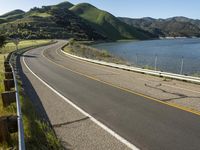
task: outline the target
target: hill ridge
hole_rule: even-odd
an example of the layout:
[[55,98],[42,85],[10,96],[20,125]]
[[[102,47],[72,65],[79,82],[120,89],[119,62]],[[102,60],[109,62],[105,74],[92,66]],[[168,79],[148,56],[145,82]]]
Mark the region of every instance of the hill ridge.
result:
[[152,32],[150,33],[155,34],[160,37],[200,37],[200,20],[196,19],[192,19],[182,16],[174,16],[176,17],[172,17],[164,19],[160,19],[151,18],[153,19],[141,18],[136,18],[138,19],[131,18],[125,17],[127,18],[121,17],[119,17],[120,20],[134,27],[140,28],[147,31]]
[[0,33],[10,37],[31,38],[68,38],[72,37],[81,40],[87,39],[88,40],[109,40],[132,39],[151,39],[156,37],[154,35],[146,31],[131,26],[121,21],[116,17],[108,12],[101,10],[94,6],[88,3],[82,3],[75,5],[67,1],[55,5],[43,6],[40,8],[35,7],[31,9],[27,12],[18,12],[14,16],[12,12],[7,13],[6,18],[0,18]]

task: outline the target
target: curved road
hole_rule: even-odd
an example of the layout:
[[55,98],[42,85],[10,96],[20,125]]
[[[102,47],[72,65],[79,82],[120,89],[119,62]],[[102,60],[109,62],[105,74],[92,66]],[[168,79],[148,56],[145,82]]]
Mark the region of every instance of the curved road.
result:
[[[57,42],[59,43],[39,49],[34,49],[25,53],[24,59],[29,68],[38,76],[52,87],[79,107],[127,140],[141,149],[156,150],[200,150],[200,118],[199,116],[182,110],[174,108],[135,94],[122,89],[97,80],[96,80],[94,72],[97,74],[103,74],[111,76],[116,73],[117,74],[119,70],[82,61],[77,60],[63,55],[58,49],[63,45],[64,41]],[[91,74],[84,74],[85,70],[91,70]]]

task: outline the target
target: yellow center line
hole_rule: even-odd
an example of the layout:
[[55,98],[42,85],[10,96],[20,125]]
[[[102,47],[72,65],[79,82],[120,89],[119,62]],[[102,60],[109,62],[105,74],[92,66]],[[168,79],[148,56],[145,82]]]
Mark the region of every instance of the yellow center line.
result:
[[143,94],[136,92],[133,91],[129,89],[121,87],[115,85],[101,80],[91,76],[85,74],[77,71],[75,71],[62,65],[55,62],[48,58],[44,55],[44,51],[46,50],[45,48],[42,52],[42,56],[47,60],[52,63],[64,69],[68,70],[72,72],[88,78],[105,84],[119,89],[133,94],[139,96],[143,97],[149,100],[152,100],[159,103],[172,107],[188,112],[189,112],[196,115],[200,116],[200,112],[184,106],[181,106],[177,104],[164,102],[160,100]]
[[[184,88],[176,86],[174,86],[166,84],[161,84],[163,85],[177,89],[185,90],[191,92],[195,93],[199,93],[200,95],[200,91],[197,91]],[[82,62],[97,66],[104,67],[107,69],[107,67],[105,66],[100,65],[89,62],[83,60],[77,59],[79,58],[75,58],[68,56],[67,57],[68,57],[73,58],[71,59],[78,60],[80,62]],[[58,53],[59,48],[58,50],[57,48],[56,53],[57,54],[63,58],[64,58],[67,56],[64,56]],[[139,78],[136,79],[147,82],[150,80]],[[115,74],[119,74],[113,71],[109,71],[109,72]],[[162,82],[159,81],[155,81],[160,83]],[[98,70],[103,70],[101,69],[100,69]],[[105,71],[104,69],[103,71]]]

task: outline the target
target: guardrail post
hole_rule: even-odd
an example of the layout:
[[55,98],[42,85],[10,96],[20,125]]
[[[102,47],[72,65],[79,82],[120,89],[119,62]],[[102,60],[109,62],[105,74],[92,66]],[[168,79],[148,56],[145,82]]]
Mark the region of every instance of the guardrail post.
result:
[[18,116],[12,116],[14,115],[7,117],[8,127],[9,134],[10,133],[14,133],[18,131],[18,127],[17,122]]
[[4,66],[5,70],[5,72],[12,72],[12,70],[9,64],[5,64]]
[[3,107],[6,107],[10,105],[11,103],[16,102],[16,92],[14,91],[8,91],[1,93],[3,105]]
[[4,61],[4,66],[7,65],[9,65],[9,61]]
[[5,72],[5,79],[13,79],[13,73],[11,72]]
[[12,79],[5,79],[4,82],[5,91],[10,91],[12,90],[10,89],[15,87],[14,80]]
[[5,117],[0,117],[0,142],[5,142],[10,140],[10,136],[9,132],[8,127],[7,117],[3,116]]
[[14,133],[18,131],[17,124],[17,116],[2,116],[4,117],[0,117],[0,142],[6,142],[10,141],[10,133]]

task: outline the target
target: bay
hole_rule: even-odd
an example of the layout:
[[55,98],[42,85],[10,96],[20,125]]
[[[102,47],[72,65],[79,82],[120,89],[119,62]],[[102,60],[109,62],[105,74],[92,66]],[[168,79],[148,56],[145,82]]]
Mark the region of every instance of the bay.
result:
[[188,75],[192,75],[196,73],[200,73],[200,39],[198,38],[191,39],[187,38],[183,38],[185,39],[170,39],[160,40],[138,41],[124,41],[108,43],[103,43],[94,45],[92,46],[101,50],[106,50],[110,52],[112,54],[118,57],[122,58],[131,64],[131,65],[145,68],[150,67],[148,68],[154,69],[155,67],[155,60],[156,62],[156,66],[157,70],[165,71],[175,73],[181,73],[181,65],[183,60],[183,64],[182,73]]

